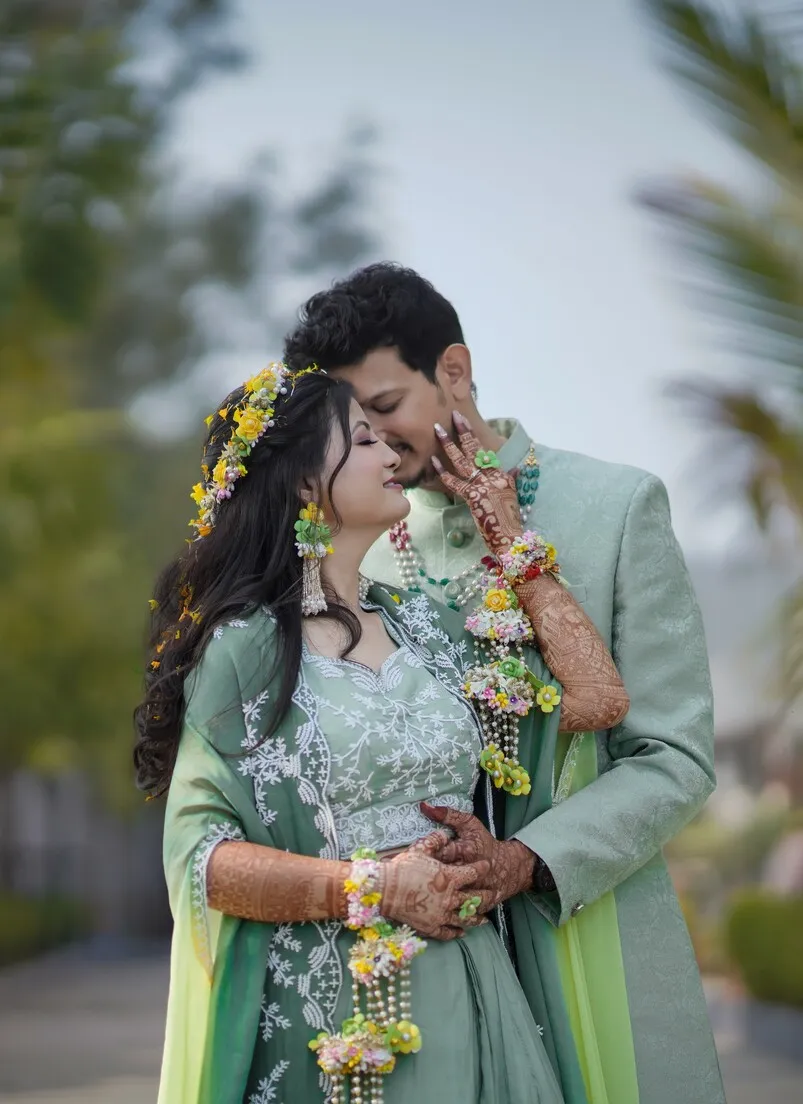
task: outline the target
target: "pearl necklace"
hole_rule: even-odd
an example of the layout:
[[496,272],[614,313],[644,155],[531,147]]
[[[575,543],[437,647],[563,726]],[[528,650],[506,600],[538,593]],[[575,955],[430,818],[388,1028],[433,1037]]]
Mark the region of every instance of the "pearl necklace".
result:
[[[408,526],[404,520],[394,525],[389,532],[389,538],[394,550],[394,555],[404,589],[417,593],[422,592],[421,581],[425,581],[432,587],[441,587],[447,606],[458,611],[482,591],[482,562],[473,564],[453,577],[437,578],[430,576],[420,552],[414,547]],[[534,443],[530,442],[529,450],[519,470],[516,482],[521,519],[524,527],[534,502],[540,476],[540,466],[536,456]]]

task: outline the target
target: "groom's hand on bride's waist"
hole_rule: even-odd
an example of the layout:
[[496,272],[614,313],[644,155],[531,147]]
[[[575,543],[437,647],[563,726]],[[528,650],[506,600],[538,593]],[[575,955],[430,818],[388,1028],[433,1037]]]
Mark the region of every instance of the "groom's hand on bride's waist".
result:
[[548,892],[554,890],[555,884],[546,866],[538,856],[518,840],[496,840],[478,818],[469,813],[423,803],[419,806],[425,816],[454,832],[454,838],[446,841],[442,838],[433,856],[443,863],[468,864],[483,860],[489,863],[489,874],[477,888],[483,890],[483,912],[524,891]]

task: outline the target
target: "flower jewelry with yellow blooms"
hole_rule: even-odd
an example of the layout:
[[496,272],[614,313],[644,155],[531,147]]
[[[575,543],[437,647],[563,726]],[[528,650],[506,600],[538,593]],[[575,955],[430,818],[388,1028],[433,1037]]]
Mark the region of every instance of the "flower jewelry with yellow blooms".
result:
[[[484,592],[481,602],[465,623],[466,628],[478,641],[478,649],[483,661],[468,669],[465,675],[464,694],[477,708],[487,746],[480,755],[480,767],[490,775],[493,785],[514,796],[530,794],[531,786],[529,775],[518,759],[518,733],[520,721],[535,706],[547,715],[553,712],[561,700],[557,687],[545,684],[530,671],[525,662],[522,645],[533,638],[532,624],[521,607],[511,583],[528,572],[536,556],[543,566],[539,571],[558,570],[553,548],[534,534],[525,533],[497,562],[485,560],[489,572],[483,582]],[[506,574],[503,561],[507,562],[510,577]]]
[[302,598],[301,604],[303,616],[314,616],[327,610],[327,603],[321,583],[320,561],[334,551],[331,542],[331,530],[326,522],[324,513],[315,503],[311,503],[300,511],[299,518],[295,523],[296,545],[299,557],[303,558]]
[[502,576],[512,585],[531,580],[542,574],[550,574],[563,584],[555,547],[533,531],[528,530],[504,552],[500,554],[498,561]]
[[557,691],[556,687],[549,685],[545,685],[536,693],[536,701],[544,713],[551,713],[561,700],[561,696]]
[[[236,482],[248,473],[245,463],[253,449],[275,423],[276,405],[280,398],[291,395],[296,382],[301,376],[320,370],[314,365],[294,373],[281,363],[273,363],[244,383],[244,397],[233,407],[223,407],[217,412],[220,417],[231,423],[231,434],[210,474],[208,466],[203,466],[204,480],[193,487],[191,496],[198,506],[198,515],[190,524],[196,529],[196,540],[208,536],[213,529],[220,504],[231,496]],[[211,425],[214,414],[205,419]]]
[[344,1020],[338,1033],[320,1032],[309,1044],[322,1071],[331,1079],[330,1104],[345,1104],[347,1083],[351,1102],[361,1101],[365,1104],[381,1104],[383,1097],[383,1078],[394,1070],[398,1054],[415,1054],[422,1046],[421,1032],[411,1018],[410,964],[427,946],[407,925],[397,929],[379,916],[381,865],[374,849],[361,848],[353,854],[350,872],[344,884],[348,905],[347,927],[358,930],[358,937],[350,951],[348,965],[352,978],[352,1015]]

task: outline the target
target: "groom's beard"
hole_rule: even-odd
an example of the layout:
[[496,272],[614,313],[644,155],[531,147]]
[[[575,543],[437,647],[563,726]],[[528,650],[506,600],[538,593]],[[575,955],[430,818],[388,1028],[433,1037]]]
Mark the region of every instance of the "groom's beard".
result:
[[401,484],[405,490],[411,490],[417,488],[424,482],[432,483],[437,477],[435,472],[431,465],[426,465],[419,471],[411,476],[400,479]]

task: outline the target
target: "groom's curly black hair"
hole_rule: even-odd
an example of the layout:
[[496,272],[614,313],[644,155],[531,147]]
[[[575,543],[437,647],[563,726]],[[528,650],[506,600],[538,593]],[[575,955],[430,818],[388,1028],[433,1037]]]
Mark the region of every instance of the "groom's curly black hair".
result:
[[313,362],[326,371],[358,364],[370,353],[379,348],[395,347],[401,358],[411,369],[420,371],[434,383],[437,359],[450,344],[464,343],[462,327],[454,307],[433,285],[413,270],[394,263],[384,262],[369,265],[334,283],[331,288],[313,295],[300,309],[298,326],[285,338],[284,360],[292,368],[297,370]]

